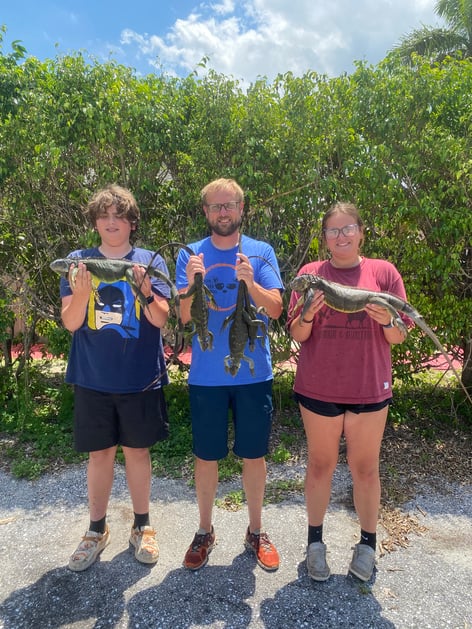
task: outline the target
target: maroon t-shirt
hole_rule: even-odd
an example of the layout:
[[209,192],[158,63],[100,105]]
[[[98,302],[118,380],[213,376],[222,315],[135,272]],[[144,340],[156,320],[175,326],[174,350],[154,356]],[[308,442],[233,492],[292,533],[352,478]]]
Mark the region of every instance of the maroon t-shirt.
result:
[[[390,344],[386,341],[382,327],[370,318],[366,312],[344,313],[336,311],[324,305],[315,316],[310,337],[301,346],[294,387],[295,392],[311,398],[334,403],[365,404],[376,403],[392,397],[392,384]],[[318,275],[328,280],[349,286],[390,293],[406,301],[406,294],[402,279],[397,269],[389,261],[363,258],[358,266],[349,268],[335,268],[327,261],[309,263],[300,269],[299,275],[308,273]],[[289,309],[288,327],[299,311],[293,312],[300,295],[292,291]]]

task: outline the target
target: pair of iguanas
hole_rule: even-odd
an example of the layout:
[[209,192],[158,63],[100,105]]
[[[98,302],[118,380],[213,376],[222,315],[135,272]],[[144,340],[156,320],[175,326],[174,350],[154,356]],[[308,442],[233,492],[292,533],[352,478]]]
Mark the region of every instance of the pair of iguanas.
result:
[[[238,373],[242,359],[248,363],[251,374],[254,375],[254,361],[243,353],[249,341],[249,350],[254,351],[256,338],[263,338],[267,332],[265,321],[259,318],[260,311],[251,303],[246,283],[242,281],[239,282],[235,308],[231,314],[223,320],[222,331],[229,327],[228,339],[229,353],[224,359],[224,367],[226,372],[234,376]],[[202,273],[196,273],[192,284],[185,293],[180,294],[181,299],[192,297],[191,311],[191,318],[193,326],[192,336],[196,336],[202,351],[212,350],[214,337],[213,333],[208,329],[209,311],[210,306],[217,311],[218,307],[211,291],[204,283]],[[166,247],[178,247],[184,250],[190,255],[195,255],[194,251],[186,245],[178,242],[170,242],[159,249],[159,253]],[[238,248],[241,252],[241,242]]]

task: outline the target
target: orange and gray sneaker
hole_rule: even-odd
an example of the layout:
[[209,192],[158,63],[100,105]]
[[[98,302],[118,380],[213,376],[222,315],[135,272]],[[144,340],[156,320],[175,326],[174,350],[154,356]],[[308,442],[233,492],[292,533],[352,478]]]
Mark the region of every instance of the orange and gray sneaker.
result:
[[184,567],[194,571],[205,566],[208,561],[208,557],[216,542],[216,538],[213,525],[210,532],[201,529],[196,533],[192,542],[186,553],[183,563]]
[[274,571],[278,569],[280,562],[279,555],[277,550],[265,532],[255,532],[251,533],[248,526],[245,541],[245,546],[247,550],[255,554],[258,565],[268,571]]

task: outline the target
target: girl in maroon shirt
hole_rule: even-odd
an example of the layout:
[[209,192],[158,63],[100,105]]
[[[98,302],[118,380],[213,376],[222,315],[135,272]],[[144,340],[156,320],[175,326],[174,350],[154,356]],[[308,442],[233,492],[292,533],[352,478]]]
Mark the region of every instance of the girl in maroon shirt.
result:
[[[308,521],[307,567],[310,578],[324,582],[331,575],[326,560],[326,546],[323,542],[323,522],[330,498],[332,477],[337,464],[340,439],[344,433],[347,449],[347,458],[353,481],[354,503],[361,527],[360,541],[355,547],[349,571],[363,581],[371,579],[375,564],[376,532],[380,500],[379,453],[392,393],[390,345],[404,341],[404,333],[392,324],[391,314],[384,307],[369,304],[359,313],[342,313],[329,308],[324,302],[324,294],[318,290],[302,319],[301,311],[295,307],[300,296],[294,291],[291,296],[288,325],[291,335],[301,346],[294,387],[307,437],[308,459],[305,482],[305,493]],[[322,221],[322,242],[329,255],[327,260],[310,263],[301,268],[299,274],[315,274],[344,285],[391,293],[406,300],[402,277],[390,262],[362,257],[360,251],[364,236],[363,223],[356,206],[346,203],[337,203],[328,210]]]

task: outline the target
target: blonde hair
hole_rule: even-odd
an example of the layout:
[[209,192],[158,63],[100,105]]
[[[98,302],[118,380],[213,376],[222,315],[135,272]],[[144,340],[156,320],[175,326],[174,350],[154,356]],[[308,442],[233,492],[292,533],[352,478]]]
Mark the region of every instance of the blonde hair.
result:
[[220,178],[213,181],[208,184],[201,190],[200,197],[203,205],[206,205],[206,201],[209,194],[222,190],[228,190],[234,192],[237,198],[235,200],[238,202],[242,202],[244,199],[244,191],[237,182],[233,179],[224,178]]

